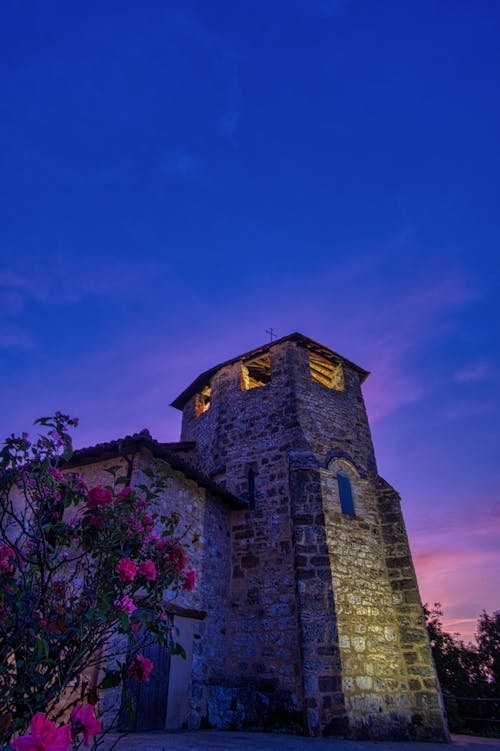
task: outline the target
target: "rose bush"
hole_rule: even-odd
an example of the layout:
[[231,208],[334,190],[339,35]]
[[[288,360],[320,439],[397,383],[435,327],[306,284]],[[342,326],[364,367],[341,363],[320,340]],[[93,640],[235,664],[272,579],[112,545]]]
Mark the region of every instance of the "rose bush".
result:
[[[147,482],[134,491],[119,467],[109,469],[110,484],[88,488],[80,475],[64,467],[73,453],[68,428],[78,423],[58,412],[54,417],[36,421],[48,430],[31,443],[26,435],[9,437],[0,453],[0,740],[19,751],[65,751],[71,743],[94,743],[103,726],[95,714],[101,692],[132,680],[147,681],[154,673],[154,665],[142,652],[153,642],[168,646],[173,653],[183,654],[182,647],[176,643],[171,620],[165,609],[165,595],[172,596],[181,589],[192,590],[195,580],[179,531],[179,518],[150,512],[165,487],[165,476],[149,474]],[[127,636],[134,652],[128,660],[115,654],[115,665],[110,668],[110,638],[117,633]]]

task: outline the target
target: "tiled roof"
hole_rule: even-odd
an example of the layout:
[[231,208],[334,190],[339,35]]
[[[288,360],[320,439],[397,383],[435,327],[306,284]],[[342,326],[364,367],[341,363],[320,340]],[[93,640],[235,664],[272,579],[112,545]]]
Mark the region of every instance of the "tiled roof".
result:
[[194,448],[195,442],[161,443],[152,438],[148,430],[144,429],[138,433],[119,439],[75,450],[70,460],[64,465],[68,468],[90,464],[132,453],[144,448],[149,450],[155,458],[162,459],[174,470],[179,471],[205,489],[218,496],[230,505],[237,508],[247,508],[247,502],[238,498],[228,491],[218,485],[190,464],[188,458],[178,455]]

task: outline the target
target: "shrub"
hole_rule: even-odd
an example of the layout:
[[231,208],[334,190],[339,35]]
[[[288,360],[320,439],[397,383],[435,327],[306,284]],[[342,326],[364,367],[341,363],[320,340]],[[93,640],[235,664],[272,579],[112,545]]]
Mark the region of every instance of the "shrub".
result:
[[[178,532],[180,518],[150,512],[165,487],[165,476],[149,474],[147,483],[131,490],[128,478],[116,467],[109,469],[110,484],[88,488],[81,475],[64,468],[73,451],[68,430],[78,422],[58,412],[54,417],[37,420],[44,430],[32,443],[26,434],[8,437],[0,453],[0,718],[0,740],[21,751],[35,749],[65,751],[72,742],[94,743],[103,726],[95,713],[103,690],[127,684],[127,680],[148,680],[154,666],[142,653],[150,643],[166,644],[174,654],[183,654],[182,647],[176,643],[172,623],[165,607],[165,594],[193,588],[194,573],[187,568],[188,558]],[[135,650],[132,658],[110,665],[110,639],[118,633],[128,637]]]

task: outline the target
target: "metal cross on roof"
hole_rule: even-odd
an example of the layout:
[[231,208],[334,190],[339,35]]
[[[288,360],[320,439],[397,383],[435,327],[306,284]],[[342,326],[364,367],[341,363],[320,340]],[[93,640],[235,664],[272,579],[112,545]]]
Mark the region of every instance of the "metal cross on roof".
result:
[[266,333],[268,333],[270,337],[270,341],[272,342],[275,337],[276,339],[276,335],[273,328],[271,327],[270,329],[266,329]]

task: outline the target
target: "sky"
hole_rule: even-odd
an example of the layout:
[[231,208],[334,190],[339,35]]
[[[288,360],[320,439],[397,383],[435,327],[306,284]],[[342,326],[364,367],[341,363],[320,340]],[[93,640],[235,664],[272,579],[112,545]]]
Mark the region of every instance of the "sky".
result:
[[298,330],[371,371],[364,390],[380,473],[400,491],[423,601],[442,603],[446,627],[470,639],[481,610],[500,610],[500,253],[499,186],[500,164],[500,7],[496,0],[271,0],[250,2],[171,0],[58,2],[3,0],[0,19],[0,436],[31,429],[35,418],[59,410],[81,418],[74,444],[82,447],[147,428],[160,441],[178,440],[181,414],[168,405],[202,370],[267,342],[270,326],[279,337]]

